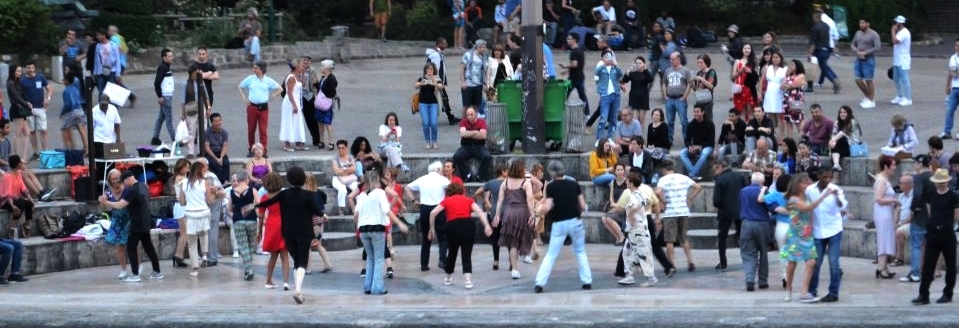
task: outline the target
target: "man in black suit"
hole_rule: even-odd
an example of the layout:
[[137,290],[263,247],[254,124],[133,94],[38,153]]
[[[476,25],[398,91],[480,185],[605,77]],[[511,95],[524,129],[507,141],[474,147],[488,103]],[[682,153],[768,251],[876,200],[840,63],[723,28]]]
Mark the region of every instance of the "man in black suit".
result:
[[642,174],[644,184],[651,184],[651,180],[654,174],[654,165],[653,160],[650,154],[644,151],[645,145],[645,139],[641,136],[633,136],[630,141],[629,147],[628,162],[630,166],[638,168]]
[[740,193],[741,189],[749,185],[746,175],[732,170],[726,161],[720,160],[713,164],[714,175],[716,176],[712,203],[717,210],[717,218],[719,222],[718,235],[718,246],[720,263],[714,268],[717,270],[723,270],[727,269],[726,247],[730,225],[735,224],[737,235],[740,230],[742,222],[740,216]]

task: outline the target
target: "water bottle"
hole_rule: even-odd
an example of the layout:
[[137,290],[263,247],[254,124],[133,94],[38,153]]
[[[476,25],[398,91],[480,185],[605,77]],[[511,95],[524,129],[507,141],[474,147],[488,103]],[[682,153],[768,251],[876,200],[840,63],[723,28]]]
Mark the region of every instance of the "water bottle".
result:
[[15,240],[19,240],[20,239],[19,236],[20,236],[19,231],[19,227],[15,227],[13,228],[12,229],[12,234],[11,238]]

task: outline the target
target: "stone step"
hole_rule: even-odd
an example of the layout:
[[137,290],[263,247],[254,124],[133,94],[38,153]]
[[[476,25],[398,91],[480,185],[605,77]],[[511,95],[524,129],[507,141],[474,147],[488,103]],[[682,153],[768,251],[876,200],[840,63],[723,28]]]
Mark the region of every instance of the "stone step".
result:
[[[691,229],[687,231],[687,239],[693,249],[718,249],[718,242],[717,229]],[[738,248],[738,241],[735,235],[733,234],[737,232],[731,229],[727,241],[727,248]]]
[[[102,211],[98,204],[69,201],[65,201],[41,202],[37,202],[33,212],[34,220],[30,233],[31,236],[37,236],[41,234],[36,220],[43,215],[48,215],[56,217],[62,217],[66,215],[77,211],[82,213],[89,212],[98,212]],[[150,201],[151,213],[159,213],[162,207],[175,199],[171,196],[162,196],[158,197],[151,197]],[[8,227],[11,221],[12,213],[6,210],[0,210],[0,227]],[[0,231],[0,236],[6,236],[7,231]]]

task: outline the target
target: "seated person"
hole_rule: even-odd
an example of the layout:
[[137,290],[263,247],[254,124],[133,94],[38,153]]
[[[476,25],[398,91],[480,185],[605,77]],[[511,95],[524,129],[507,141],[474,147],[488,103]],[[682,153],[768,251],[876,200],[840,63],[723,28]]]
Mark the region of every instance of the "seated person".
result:
[[221,114],[215,112],[210,115],[210,127],[205,131],[204,146],[203,152],[209,164],[208,171],[213,173],[222,184],[230,179],[230,163],[228,153],[230,148],[228,132],[222,127],[223,123]]
[[802,126],[802,135],[804,139],[808,139],[812,151],[817,154],[823,154],[823,153],[832,137],[832,132],[834,128],[834,122],[827,117],[823,115],[821,106],[818,104],[813,104],[811,107],[811,119]]
[[11,170],[5,174],[0,179],[0,209],[5,209],[11,211],[12,215],[12,219],[10,225],[10,236],[15,237],[15,230],[20,227],[20,219],[25,217],[23,226],[20,230],[21,235],[25,238],[29,237],[35,203],[28,190],[24,181],[22,172],[26,169],[26,162],[23,162],[18,155],[11,155],[8,160]]
[[[746,143],[746,151],[752,153],[757,147],[757,139],[765,139],[767,145],[777,146],[773,141],[776,140],[775,133],[775,126],[773,120],[768,117],[762,107],[757,106],[752,108],[753,118],[749,120],[745,129]],[[750,108],[747,104],[747,109]]]
[[821,162],[820,158],[817,154],[813,153],[807,141],[800,141],[798,145],[798,152],[796,158],[795,173],[801,173],[814,171],[821,166]]
[[631,140],[634,136],[643,136],[642,127],[638,120],[635,118],[632,110],[628,108],[622,108],[620,111],[621,121],[618,122],[613,132],[613,139],[615,146],[614,151],[621,156],[623,156],[629,153],[629,147]]
[[609,34],[609,33],[616,24],[616,13],[609,0],[604,0],[600,6],[595,7],[592,11],[594,18],[597,23],[596,32],[605,35]]
[[614,145],[607,139],[598,139],[596,149],[590,153],[589,160],[589,170],[590,176],[594,184],[598,186],[605,186],[614,180],[614,167],[618,161],[618,156],[613,150]]
[[[688,175],[695,181],[701,180],[700,171],[712,154],[715,141],[715,128],[713,123],[705,120],[703,111],[700,106],[695,106],[693,112],[694,116],[688,125],[688,133],[684,141],[685,147],[680,153],[680,158],[686,169]],[[699,156],[695,164],[691,162],[691,156]]]
[[724,157],[728,155],[735,155],[736,159],[732,162],[739,162],[738,157],[743,153],[744,147],[746,123],[738,114],[737,108],[730,108],[727,119],[723,121],[720,134],[717,142],[720,146],[717,153],[718,157]]
[[[9,120],[0,118],[0,176],[7,172],[11,171],[11,164],[7,161],[12,154],[12,144],[9,137],[11,130],[11,123]],[[25,166],[21,171],[22,179],[29,191],[38,195],[39,200],[47,200],[52,196],[57,188],[49,189],[44,189],[35,175],[30,169]]]
[[[10,281],[17,282],[26,282],[30,280],[21,274],[21,268],[23,249],[23,245],[20,240],[0,238],[0,286],[8,286]],[[4,277],[3,275],[7,270],[8,263],[11,264],[9,277]]]
[[771,175],[773,169],[778,163],[777,157],[778,157],[777,153],[769,148],[766,139],[759,139],[756,143],[756,149],[747,155],[745,160],[742,164],[741,167],[748,170],[764,172]]
[[892,127],[890,132],[890,136],[886,146],[882,148],[882,154],[895,157],[897,159],[902,159],[911,158],[918,143],[916,133],[912,124],[907,122],[903,115],[899,114],[895,114],[891,119],[891,123]]
[[955,153],[948,153],[944,151],[944,144],[942,139],[938,136],[932,136],[927,140],[927,144],[929,149],[928,156],[936,163],[938,163],[939,167],[945,168],[949,167],[949,158]]
[[460,122],[460,126],[461,146],[456,151],[453,156],[453,160],[456,170],[464,181],[468,180],[471,171],[468,165],[469,159],[476,159],[480,161],[480,168],[477,176],[473,178],[479,181],[485,181],[489,180],[492,158],[485,146],[487,131],[486,120],[477,117],[476,109],[472,107],[466,107],[466,113],[467,119]]
[[643,175],[643,184],[650,184],[654,176],[654,161],[651,154],[645,150],[646,147],[644,138],[640,136],[635,136],[630,140],[628,161],[630,168],[635,168]]

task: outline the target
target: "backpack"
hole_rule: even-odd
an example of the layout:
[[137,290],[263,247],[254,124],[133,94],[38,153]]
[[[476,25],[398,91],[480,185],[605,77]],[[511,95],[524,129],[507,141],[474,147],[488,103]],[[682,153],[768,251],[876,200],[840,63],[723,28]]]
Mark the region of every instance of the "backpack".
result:
[[44,214],[39,217],[37,224],[42,236],[46,239],[54,239],[58,237],[58,233],[61,231],[60,222],[60,218]]
[[61,227],[57,237],[61,238],[70,236],[80,230],[86,223],[86,216],[79,212],[73,212],[63,217]]

